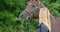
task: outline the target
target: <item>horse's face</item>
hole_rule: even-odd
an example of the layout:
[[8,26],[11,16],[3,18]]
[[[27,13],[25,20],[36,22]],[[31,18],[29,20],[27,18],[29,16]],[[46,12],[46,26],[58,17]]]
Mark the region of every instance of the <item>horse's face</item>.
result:
[[29,3],[24,11],[19,15],[19,19],[21,20],[25,20],[32,19],[34,17],[38,17],[39,15],[39,7],[37,3]]

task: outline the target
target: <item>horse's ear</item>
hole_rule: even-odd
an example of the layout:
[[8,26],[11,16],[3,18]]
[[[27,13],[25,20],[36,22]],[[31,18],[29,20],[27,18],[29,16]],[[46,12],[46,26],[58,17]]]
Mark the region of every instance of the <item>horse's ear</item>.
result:
[[34,0],[37,2],[39,2],[39,0]]
[[27,3],[27,5],[33,1],[34,0],[29,0]]
[[38,2],[40,1],[38,0],[28,0],[30,1],[26,4],[28,5],[30,3],[35,2],[33,3]]
[[34,0],[29,0],[29,2],[32,2]]
[[29,0],[29,2],[35,1],[38,2],[40,0]]
[[37,1],[39,0],[34,0]]

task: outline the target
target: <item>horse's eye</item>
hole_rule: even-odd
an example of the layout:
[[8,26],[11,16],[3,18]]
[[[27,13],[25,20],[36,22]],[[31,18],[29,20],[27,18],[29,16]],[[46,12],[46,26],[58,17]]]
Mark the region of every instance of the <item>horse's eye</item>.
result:
[[32,5],[33,9],[35,6],[36,5]]

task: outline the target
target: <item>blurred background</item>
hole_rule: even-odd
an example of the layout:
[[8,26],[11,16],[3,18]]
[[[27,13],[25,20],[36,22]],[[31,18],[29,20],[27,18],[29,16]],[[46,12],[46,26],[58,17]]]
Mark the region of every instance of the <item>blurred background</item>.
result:
[[[0,0],[0,32],[24,32],[24,28],[26,28],[22,25],[21,24],[18,20],[17,22],[17,19],[19,15],[26,7],[27,3],[29,0]],[[60,0],[40,0],[50,11],[52,15],[57,16],[55,17],[60,18]],[[36,30],[36,25],[38,21],[38,19],[33,19],[33,21],[30,21],[30,25],[29,26],[30,28],[30,32],[35,32]]]

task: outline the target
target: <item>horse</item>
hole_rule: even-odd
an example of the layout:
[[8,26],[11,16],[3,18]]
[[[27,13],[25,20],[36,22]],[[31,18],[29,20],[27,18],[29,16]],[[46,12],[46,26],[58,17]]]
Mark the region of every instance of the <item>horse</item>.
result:
[[[22,13],[19,15],[18,21],[21,21],[22,24],[25,23],[24,25],[25,25],[26,27],[29,27],[29,25],[26,25],[29,24],[28,22],[29,22],[29,20],[35,19],[34,18],[39,18],[39,10],[41,10],[39,9],[39,1],[38,0],[31,0],[27,3],[27,6],[26,9],[24,9],[24,11],[22,11]],[[26,32],[28,32],[29,31],[29,28],[24,29],[27,30]],[[22,23],[22,22],[24,22]],[[26,23],[27,23],[27,24]]]
[[[22,19],[22,20],[26,20],[26,19],[28,20],[28,19],[38,18],[39,17],[39,10],[40,10],[40,7],[39,7],[39,1],[38,0],[31,0],[27,3],[27,6],[26,9],[19,16],[20,21]],[[29,18],[27,19],[27,18]]]
[[[59,24],[60,26],[60,21],[59,23],[60,19],[58,21],[58,18],[57,18],[52,15],[51,14],[49,10],[48,11],[48,7],[47,9],[43,4],[38,1],[40,0],[30,0],[27,5],[26,9],[19,15],[19,19],[21,20],[25,20],[23,21],[30,19],[32,19],[36,17],[37,18],[39,18],[39,21],[40,25],[39,23],[38,28],[40,27],[40,31],[43,32],[59,32],[60,30],[59,26],[60,28]],[[42,25],[42,23],[43,23],[43,24]],[[45,27],[45,28],[44,29],[44,27]],[[37,30],[38,30],[38,29],[37,29]]]
[[[21,20],[25,20],[23,21],[30,19],[30,20],[35,18],[39,18],[39,14],[40,8],[43,8],[44,5],[39,3],[39,0],[30,0],[27,4],[27,6],[25,10],[19,15],[19,19]],[[43,25],[45,28],[46,30],[46,26]],[[35,31],[37,32],[37,30]],[[40,7],[40,6],[41,6],[42,7]],[[47,27],[47,29],[48,29],[48,28]],[[39,30],[40,30],[40,29],[39,28]]]

